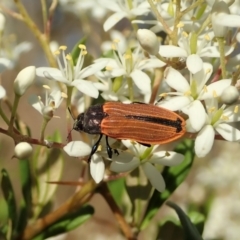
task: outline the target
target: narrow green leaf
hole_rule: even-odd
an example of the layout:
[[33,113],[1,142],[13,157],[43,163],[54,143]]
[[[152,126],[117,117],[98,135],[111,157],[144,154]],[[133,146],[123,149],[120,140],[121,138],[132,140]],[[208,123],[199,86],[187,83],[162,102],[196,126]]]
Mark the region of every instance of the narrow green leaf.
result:
[[30,169],[30,165],[28,160],[27,159],[25,160],[21,160],[19,161],[20,175],[21,184],[23,199],[20,205],[20,212],[18,224],[17,229],[17,233],[21,233],[25,228],[27,224],[27,221],[32,209],[32,198],[31,194],[32,180]]
[[76,212],[67,214],[67,215],[51,226],[44,230],[44,232],[43,232],[34,238],[33,240],[39,240],[47,238],[61,234],[68,232],[76,228],[81,225],[89,219],[91,218],[91,217],[94,213],[94,209],[92,206],[88,205],[84,206]]
[[8,211],[8,218],[11,222],[11,231],[8,229],[11,233],[13,233],[15,229],[18,217],[17,214],[17,210],[16,201],[15,197],[14,192],[10,178],[7,171],[4,169],[2,169],[1,174],[2,172],[1,186],[3,194],[4,197],[7,203]]
[[108,186],[111,193],[115,200],[119,207],[120,206],[122,205],[122,197],[124,193],[125,185],[124,181],[125,182],[124,178],[122,178],[112,181],[108,182]]
[[168,201],[166,204],[175,210],[181,222],[184,232],[185,240],[203,240],[203,239],[199,233],[197,229],[194,225],[189,218],[179,206],[172,202]]
[[[86,37],[82,37],[84,38],[80,39],[78,43],[76,44],[71,52],[71,54],[73,61],[74,65],[76,65],[81,49],[80,51],[79,45],[81,44],[85,45],[86,41]],[[93,58],[88,52],[88,54],[84,56],[84,62],[82,68],[82,69],[89,65],[93,62]]]
[[140,227],[142,230],[146,228],[151,220],[155,215],[164,202],[167,200],[174,191],[184,180],[187,176],[191,168],[194,158],[194,142],[191,140],[186,140],[179,144],[175,150],[175,151],[184,155],[185,157],[183,162],[177,166],[169,167],[164,168],[164,170],[162,174],[164,179],[166,183],[166,187],[165,191],[161,193],[156,190],[154,192],[149,202],[144,216]]

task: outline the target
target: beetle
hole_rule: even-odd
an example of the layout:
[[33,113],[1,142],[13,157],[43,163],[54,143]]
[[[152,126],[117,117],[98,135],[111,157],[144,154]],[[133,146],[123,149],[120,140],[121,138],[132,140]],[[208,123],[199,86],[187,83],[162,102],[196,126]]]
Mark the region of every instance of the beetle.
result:
[[124,104],[119,102],[107,102],[102,105],[96,105],[92,106],[84,113],[79,114],[73,125],[73,129],[77,131],[82,131],[91,134],[100,134],[99,138],[92,148],[88,161],[89,163],[92,155],[96,152],[103,135],[107,136],[106,137],[107,152],[110,159],[112,156],[112,149],[108,142],[108,137],[109,137],[121,140],[127,139],[135,141],[146,146],[169,143],[183,136],[185,132],[185,120],[176,113],[161,107],[149,104],[139,103]]

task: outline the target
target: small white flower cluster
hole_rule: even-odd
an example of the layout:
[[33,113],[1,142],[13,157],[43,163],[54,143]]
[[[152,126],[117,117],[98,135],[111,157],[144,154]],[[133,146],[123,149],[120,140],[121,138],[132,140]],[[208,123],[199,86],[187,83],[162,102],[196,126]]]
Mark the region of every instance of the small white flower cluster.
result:
[[[98,98],[100,93],[102,98],[107,101],[120,101],[127,104],[136,101],[148,103],[160,93],[163,98],[159,105],[172,111],[178,111],[186,115],[187,135],[195,139],[195,152],[198,157],[205,157],[212,148],[215,138],[220,138],[230,141],[240,141],[240,131],[228,123],[240,121],[238,82],[238,75],[234,78],[230,78],[234,70],[238,73],[239,55],[231,58],[237,42],[239,42],[239,33],[234,35],[230,42],[229,28],[240,28],[240,16],[234,13],[239,12],[239,6],[219,0],[208,0],[204,6],[200,5],[201,1],[196,1],[192,7],[192,2],[187,0],[179,1],[153,1],[135,0],[129,1],[119,0],[79,1],[70,1],[65,0],[60,2],[67,10],[77,12],[79,8],[91,10],[92,14],[96,17],[95,7],[100,7],[102,14],[97,19],[101,19],[109,13],[114,12],[103,23],[103,31],[108,31],[125,18],[132,23],[134,30],[126,36],[121,33],[111,32],[112,36],[118,35],[118,39],[114,38],[111,44],[111,50],[106,51],[101,58],[96,59],[89,65],[85,67],[87,50],[85,45],[80,44],[78,57],[66,54],[67,46],[60,46],[54,53],[59,68],[45,67],[36,67],[36,75],[59,83],[67,93],[63,94],[60,90],[55,88],[52,93],[46,95],[44,104],[39,96],[32,96],[29,100],[33,107],[42,114],[45,120],[50,120],[53,116],[55,109],[59,107],[64,98],[68,98],[70,104],[75,88],[85,97]],[[141,166],[146,175],[154,187],[161,192],[165,189],[164,181],[157,165],[172,166],[178,164],[183,161],[183,155],[171,151],[161,150],[159,145],[148,148],[130,140],[123,140],[122,143],[127,151],[113,157],[110,169],[115,172],[127,172]],[[91,175],[98,184],[104,177],[105,165],[103,160],[107,157],[103,142],[102,148],[93,155],[90,166]],[[35,76],[35,67],[29,67],[24,73],[20,72],[14,84],[14,89],[17,96],[22,96],[33,81]],[[89,142],[83,141],[72,141],[63,148],[71,156],[83,157],[90,154],[94,142],[91,138]],[[5,20],[4,16],[0,12],[0,34],[4,31]],[[151,24],[151,29],[138,29],[137,24]],[[4,53],[0,52],[0,71],[2,66],[6,66],[6,58],[1,58]],[[5,91],[0,85],[0,99],[6,95]],[[154,33],[165,31],[167,38],[163,34],[161,39]],[[85,99],[81,101],[81,108],[86,109],[87,105]],[[108,48],[110,43],[102,44],[102,49]],[[159,86],[163,78],[162,88]],[[153,20],[146,20],[149,16]]]

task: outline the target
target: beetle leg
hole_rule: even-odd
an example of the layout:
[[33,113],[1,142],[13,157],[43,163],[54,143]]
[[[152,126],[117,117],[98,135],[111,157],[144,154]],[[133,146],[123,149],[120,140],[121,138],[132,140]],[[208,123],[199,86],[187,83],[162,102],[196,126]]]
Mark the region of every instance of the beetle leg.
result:
[[106,141],[107,151],[109,158],[112,158],[112,149],[109,144],[108,140],[108,136],[106,136]]
[[93,145],[91,152],[88,159],[88,164],[91,160],[91,158],[93,154],[97,151],[98,147],[103,135],[101,133],[100,136],[96,143]]
[[[109,144],[108,140],[108,136],[106,136],[106,141],[107,151],[109,158],[112,158],[112,149]],[[117,149],[114,149],[114,153],[118,155],[119,155],[119,153]]]

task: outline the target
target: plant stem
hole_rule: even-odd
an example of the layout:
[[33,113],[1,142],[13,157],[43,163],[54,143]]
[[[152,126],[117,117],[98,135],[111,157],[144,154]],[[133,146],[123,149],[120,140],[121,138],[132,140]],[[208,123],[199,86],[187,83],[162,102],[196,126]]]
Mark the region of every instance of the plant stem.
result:
[[15,94],[14,98],[13,109],[12,107],[12,112],[10,120],[9,127],[8,131],[11,133],[13,132],[13,127],[16,114],[19,101],[21,96]]
[[220,58],[220,62],[222,73],[222,79],[226,79],[226,67],[225,58],[224,43],[224,38],[220,37],[217,37],[218,44],[219,46]]
[[106,183],[104,181],[98,188],[100,192],[107,202],[113,213],[118,222],[120,227],[126,238],[126,239],[131,240],[135,240],[137,239],[134,235],[132,230],[128,223],[126,221],[120,209],[116,203],[110,192]]

